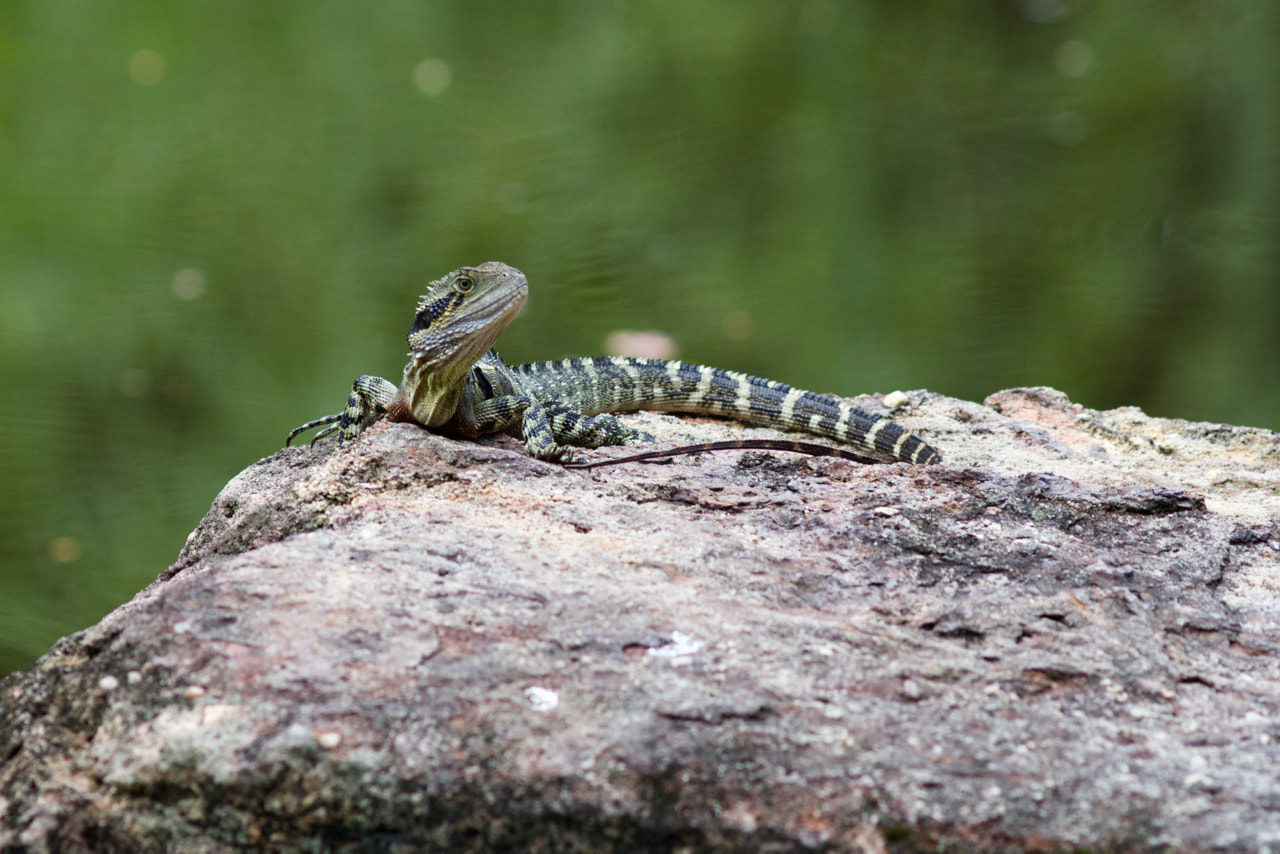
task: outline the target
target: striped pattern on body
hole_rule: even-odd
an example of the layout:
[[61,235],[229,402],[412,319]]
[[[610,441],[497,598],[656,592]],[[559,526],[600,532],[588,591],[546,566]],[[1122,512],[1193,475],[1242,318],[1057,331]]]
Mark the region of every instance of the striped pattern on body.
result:
[[713,415],[811,433],[861,446],[896,460],[915,463],[939,463],[942,457],[935,449],[886,418],[786,384],[713,367],[677,361],[615,357],[569,359],[510,366],[525,391],[543,403],[555,402],[577,410],[584,415],[641,410],[666,411]]

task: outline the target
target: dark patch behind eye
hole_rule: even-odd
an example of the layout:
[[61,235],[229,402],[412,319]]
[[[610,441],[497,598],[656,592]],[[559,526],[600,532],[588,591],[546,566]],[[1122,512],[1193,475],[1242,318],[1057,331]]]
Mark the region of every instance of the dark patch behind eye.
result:
[[425,306],[416,314],[408,335],[411,336],[422,330],[426,329],[463,299],[463,295],[455,292],[451,292],[445,296]]

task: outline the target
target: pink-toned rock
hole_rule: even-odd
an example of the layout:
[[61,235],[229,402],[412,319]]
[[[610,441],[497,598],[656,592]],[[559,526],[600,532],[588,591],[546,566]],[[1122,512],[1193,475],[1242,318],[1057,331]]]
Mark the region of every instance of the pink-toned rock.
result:
[[[1280,531],[1280,436],[1266,431],[1150,418],[1133,409],[1092,412],[1045,388],[996,393],[982,405],[915,392],[893,416],[943,451],[943,466],[873,466],[760,452],[728,452],[581,472],[529,459],[512,439],[457,443],[409,425],[376,425],[354,446],[285,449],[245,470],[224,489],[174,565],[135,599],[0,684],[0,851],[829,850],[1256,850],[1280,840]],[[638,414],[635,423],[671,442],[778,434],[713,421]]]

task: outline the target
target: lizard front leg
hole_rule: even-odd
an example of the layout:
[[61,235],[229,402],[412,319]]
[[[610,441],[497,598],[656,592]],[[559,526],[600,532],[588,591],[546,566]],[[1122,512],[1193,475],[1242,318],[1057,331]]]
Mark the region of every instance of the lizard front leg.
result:
[[565,444],[591,448],[606,446],[643,444],[657,441],[652,434],[627,426],[622,420],[611,414],[588,416],[569,406],[554,402],[548,402],[543,404],[552,432],[556,440]]
[[546,409],[538,400],[526,394],[507,394],[477,401],[465,397],[453,419],[445,426],[443,432],[464,438],[474,438],[481,435],[503,432],[523,439],[529,454],[537,459],[563,462],[571,459],[571,449],[557,443]]
[[339,445],[355,439],[366,428],[386,415],[388,406],[398,391],[397,386],[382,378],[363,374],[355,380],[343,412],[330,415],[311,421],[292,430],[287,436],[286,447],[290,444],[295,436],[312,428],[327,425],[314,436],[311,444],[337,431]]
[[613,415],[586,416],[571,407],[554,402],[541,402],[527,394],[506,394],[461,406],[448,431],[467,437],[499,432],[505,432],[523,439],[530,456],[547,461],[568,462],[572,457],[571,445],[594,448],[606,445],[629,445],[656,441],[652,435],[629,427]]

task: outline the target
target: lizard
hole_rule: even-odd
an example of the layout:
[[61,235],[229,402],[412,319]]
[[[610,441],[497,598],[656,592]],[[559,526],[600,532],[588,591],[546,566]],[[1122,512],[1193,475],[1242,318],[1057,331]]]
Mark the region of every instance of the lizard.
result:
[[[889,460],[925,464],[942,462],[938,451],[888,419],[824,396],[759,377],[682,361],[620,357],[578,358],[508,366],[492,348],[497,338],[527,301],[528,283],[523,272],[497,261],[461,268],[429,284],[418,304],[407,338],[411,353],[399,385],[368,374],[356,379],[343,411],[305,423],[288,433],[286,447],[299,434],[320,426],[311,443],[337,432],[339,445],[352,441],[377,420],[414,423],[450,437],[469,439],[506,432],[524,441],[527,452],[536,459],[585,467],[723,448],[762,448],[850,458],[866,463]],[[574,461],[570,445],[589,448],[655,442],[653,435],[631,427],[611,413],[645,409],[717,416],[800,431],[850,443],[866,454],[831,446],[783,440],[746,440],[688,445],[591,463]]]

